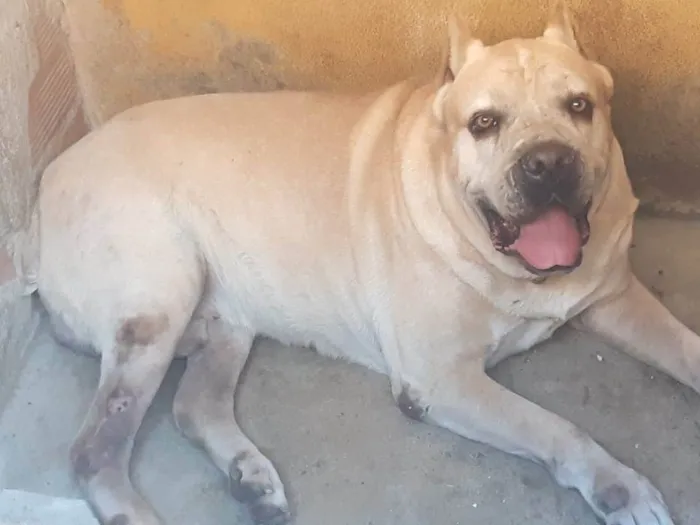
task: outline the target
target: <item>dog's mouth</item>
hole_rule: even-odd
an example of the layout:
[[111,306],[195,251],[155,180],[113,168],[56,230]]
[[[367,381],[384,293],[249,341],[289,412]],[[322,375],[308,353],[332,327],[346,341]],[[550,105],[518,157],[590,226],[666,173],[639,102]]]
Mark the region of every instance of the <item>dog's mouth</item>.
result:
[[557,272],[570,272],[581,264],[583,256],[583,247],[588,241],[590,234],[588,215],[591,205],[590,200],[579,213],[573,213],[561,204],[552,204],[533,218],[521,221],[505,218],[486,202],[480,202],[480,207],[487,222],[492,243],[495,249],[507,255],[517,257],[529,272],[538,275],[546,275]]

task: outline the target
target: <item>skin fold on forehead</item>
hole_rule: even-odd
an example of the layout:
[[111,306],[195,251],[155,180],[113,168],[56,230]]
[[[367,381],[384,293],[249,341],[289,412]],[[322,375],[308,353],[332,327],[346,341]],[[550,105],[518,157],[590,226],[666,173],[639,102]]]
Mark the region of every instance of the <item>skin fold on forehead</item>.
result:
[[548,99],[554,96],[564,96],[572,94],[586,94],[595,99],[604,98],[603,82],[593,64],[572,50],[564,46],[536,40],[521,40],[513,42],[509,41],[485,48],[482,58],[466,66],[456,78],[450,98],[452,103],[458,106],[460,113],[467,113],[501,103],[508,105],[517,104],[518,100]]

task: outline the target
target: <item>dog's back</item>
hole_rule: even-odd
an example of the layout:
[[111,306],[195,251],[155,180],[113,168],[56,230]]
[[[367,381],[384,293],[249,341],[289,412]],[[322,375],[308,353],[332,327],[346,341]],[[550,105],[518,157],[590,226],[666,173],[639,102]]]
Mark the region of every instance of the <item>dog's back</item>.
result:
[[[123,113],[72,147],[45,171],[39,198],[41,233],[38,287],[45,306],[74,332],[76,340],[106,352],[123,320],[136,316],[157,317],[167,310],[168,324],[181,332],[206,292],[222,314],[260,333],[291,343],[312,344],[328,349],[350,343],[357,346],[357,333],[372,341],[371,331],[359,309],[364,307],[353,292],[354,272],[347,208],[352,130],[370,99],[299,93],[206,95],[151,103]],[[309,242],[319,245],[316,250],[303,249]]]

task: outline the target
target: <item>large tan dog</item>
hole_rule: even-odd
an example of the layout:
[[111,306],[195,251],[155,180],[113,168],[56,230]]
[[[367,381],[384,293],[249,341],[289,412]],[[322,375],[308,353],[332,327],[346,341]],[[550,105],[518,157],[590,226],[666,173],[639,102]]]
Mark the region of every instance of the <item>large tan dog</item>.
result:
[[607,525],[672,525],[672,520],[660,494],[644,477],[617,461],[576,426],[503,388],[488,377],[484,368],[543,341],[568,320],[597,333],[697,390],[700,386],[700,339],[674,319],[631,274],[628,253],[636,204],[610,120],[611,77],[606,69],[581,55],[566,10],[560,9],[540,38],[504,41],[489,48],[452,23],[449,56],[437,79],[425,84],[406,82],[364,97],[314,93],[218,94],[156,102],[129,110],[80,141],[46,169],[36,210],[39,243],[27,243],[24,270],[29,289],[37,289],[60,341],[101,354],[100,386],[71,453],[73,467],[102,523],[113,525],[157,525],[160,518],[133,489],[127,472],[134,437],[173,357],[187,356],[187,368],[174,403],[174,420],[184,433],[206,449],[218,467],[231,479],[234,496],[247,503],[257,523],[281,524],[291,519],[282,483],[273,465],[242,432],[234,419],[234,389],[257,334],[295,345],[312,345],[325,355],[342,356],[388,375],[398,406],[409,416],[544,464],[562,486],[576,488]]

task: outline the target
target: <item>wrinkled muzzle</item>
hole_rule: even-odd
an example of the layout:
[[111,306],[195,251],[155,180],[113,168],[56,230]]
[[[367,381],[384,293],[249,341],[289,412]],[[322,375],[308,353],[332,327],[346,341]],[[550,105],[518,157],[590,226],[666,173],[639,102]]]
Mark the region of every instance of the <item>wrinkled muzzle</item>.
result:
[[543,141],[530,146],[522,152],[513,165],[508,175],[511,191],[508,214],[500,214],[493,205],[485,200],[480,201],[480,207],[488,223],[491,239],[495,248],[505,254],[515,256],[533,273],[545,274],[557,271],[570,271],[579,266],[582,260],[582,249],[589,237],[590,231],[588,217],[591,201],[584,190],[583,180],[585,171],[580,152],[565,143],[554,141]]

